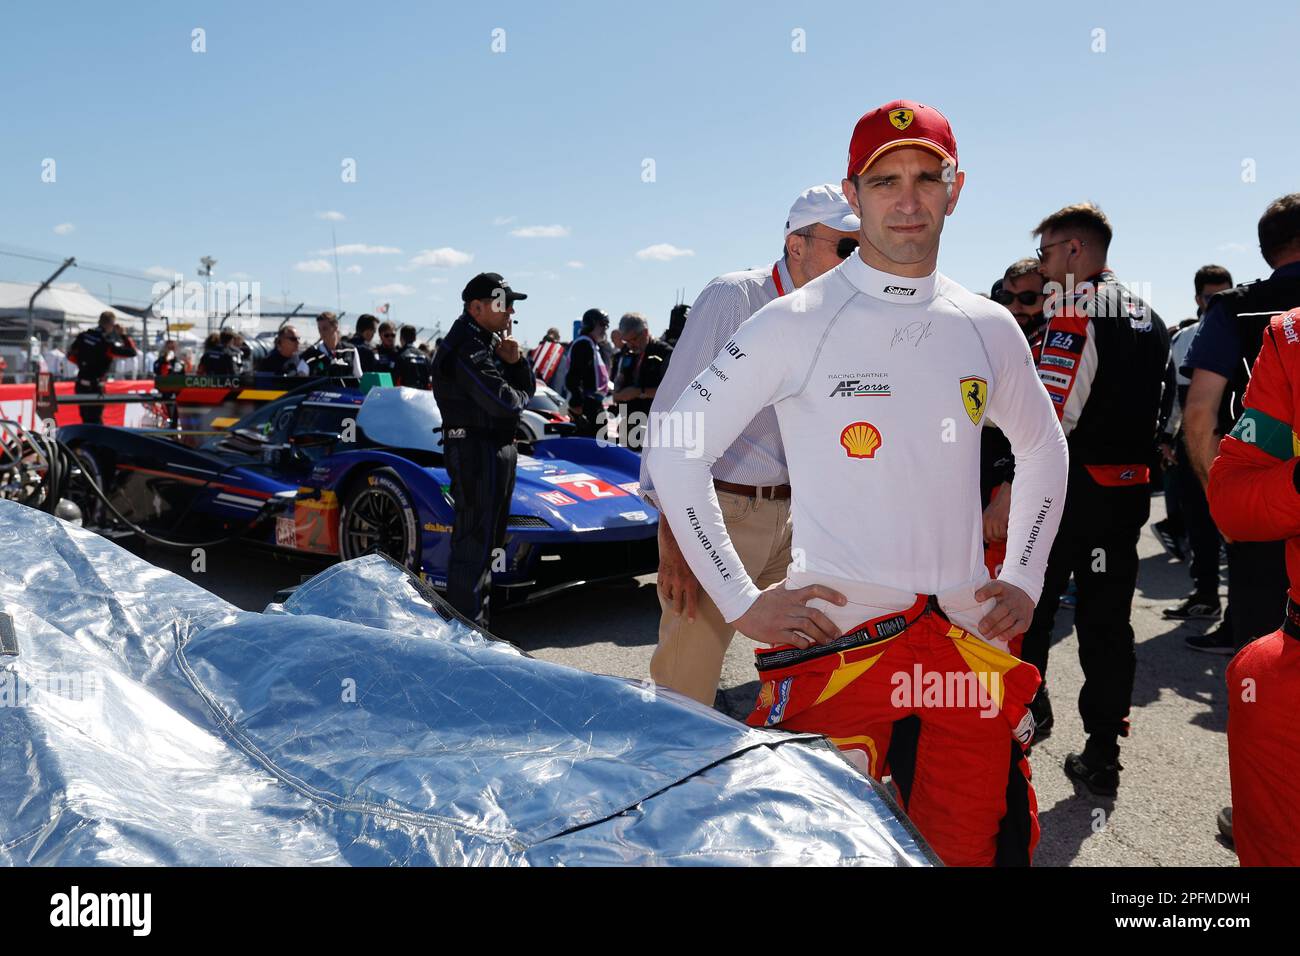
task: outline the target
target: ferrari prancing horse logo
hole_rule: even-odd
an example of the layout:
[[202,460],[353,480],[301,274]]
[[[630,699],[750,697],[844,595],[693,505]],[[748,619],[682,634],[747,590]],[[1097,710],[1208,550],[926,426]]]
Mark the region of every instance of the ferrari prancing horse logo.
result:
[[914,111],[909,108],[900,108],[893,111],[889,114],[889,119],[892,125],[901,131],[905,130],[912,124],[914,117]]
[[972,423],[978,426],[981,422],[985,409],[987,397],[987,383],[985,379],[975,376],[969,376],[960,380],[960,389],[963,402],[966,412]]

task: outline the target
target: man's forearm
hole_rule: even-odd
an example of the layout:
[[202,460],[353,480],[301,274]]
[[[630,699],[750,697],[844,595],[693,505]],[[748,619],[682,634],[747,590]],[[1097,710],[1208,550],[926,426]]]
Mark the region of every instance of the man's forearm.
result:
[[1185,443],[1192,468],[1203,488],[1208,487],[1210,468],[1218,451],[1219,443],[1222,437],[1217,431],[1219,410],[1228,385],[1226,377],[1202,368],[1197,368],[1193,370],[1183,410],[1183,423]]
[[661,561],[667,556],[678,561],[686,562],[669,523],[665,520],[659,520],[658,525],[658,543]]
[[1185,408],[1183,420],[1185,443],[1192,468],[1203,488],[1208,487],[1210,468],[1218,451],[1218,447],[1222,437],[1215,429],[1216,417],[1212,411],[1196,407]]

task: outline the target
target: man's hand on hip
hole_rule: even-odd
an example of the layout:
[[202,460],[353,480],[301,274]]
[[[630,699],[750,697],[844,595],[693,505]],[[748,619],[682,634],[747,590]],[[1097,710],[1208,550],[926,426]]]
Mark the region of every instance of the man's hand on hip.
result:
[[791,645],[803,649],[814,644],[826,644],[841,636],[841,632],[823,611],[808,607],[806,603],[816,597],[842,607],[846,602],[845,596],[825,586],[815,584],[792,590],[787,589],[784,581],[772,585],[762,592],[746,613],[732,623],[736,630],[755,642],[771,645]]
[[659,561],[657,581],[657,587],[666,604],[679,616],[685,610],[688,622],[694,623],[697,609],[700,586],[679,548],[666,521],[661,517],[658,523]]
[[995,607],[977,624],[981,635],[987,640],[1008,640],[1026,631],[1032,619],[1035,605],[1026,593],[1016,586],[994,579],[977,591],[974,595],[977,601],[995,600]]

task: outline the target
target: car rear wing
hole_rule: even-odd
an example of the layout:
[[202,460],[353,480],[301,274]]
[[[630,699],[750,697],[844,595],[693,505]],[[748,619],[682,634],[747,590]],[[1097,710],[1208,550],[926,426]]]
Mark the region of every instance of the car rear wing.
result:
[[179,375],[159,376],[155,381],[157,391],[170,409],[170,430],[193,435],[208,435],[226,430],[263,405],[295,393],[316,391],[325,386],[358,389],[364,392],[374,387],[393,385],[389,373],[369,372],[360,379],[283,377],[264,373],[238,376],[222,375]]

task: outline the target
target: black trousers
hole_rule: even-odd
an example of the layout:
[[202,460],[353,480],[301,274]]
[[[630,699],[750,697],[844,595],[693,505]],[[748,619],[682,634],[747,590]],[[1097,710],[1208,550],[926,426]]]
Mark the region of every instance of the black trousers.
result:
[[491,574],[496,549],[503,547],[515,479],[517,453],[513,443],[502,444],[485,436],[445,439],[445,462],[450,478],[455,511],[447,592],[447,600],[461,615],[485,628],[489,621]]
[[1136,666],[1135,639],[1130,617],[1138,570],[1137,545],[1141,529],[1150,516],[1149,486],[1114,488],[1097,485],[1084,473],[1071,475],[1061,527],[1050,552],[1044,588],[1022,646],[1022,658],[1046,676],[1048,651],[1061,595],[1073,573],[1077,587],[1075,619],[1084,684],[1078,699],[1086,733],[1104,743],[1126,735]]
[[1284,542],[1232,542],[1227,545],[1228,569],[1228,603],[1230,608],[1233,637],[1238,650],[1255,639],[1278,630],[1284,620],[1288,585]]
[[1175,467],[1176,481],[1180,495],[1184,524],[1192,552],[1190,570],[1196,594],[1217,600],[1220,580],[1220,557],[1222,540],[1210,513],[1204,490],[1192,467],[1185,460],[1185,455],[1181,454],[1179,462]]
[[[102,424],[103,412],[103,405],[80,405],[79,409],[82,422],[89,424]],[[103,385],[98,382],[84,382],[79,378],[74,385],[74,393],[78,395],[93,395],[98,396],[103,394]]]

